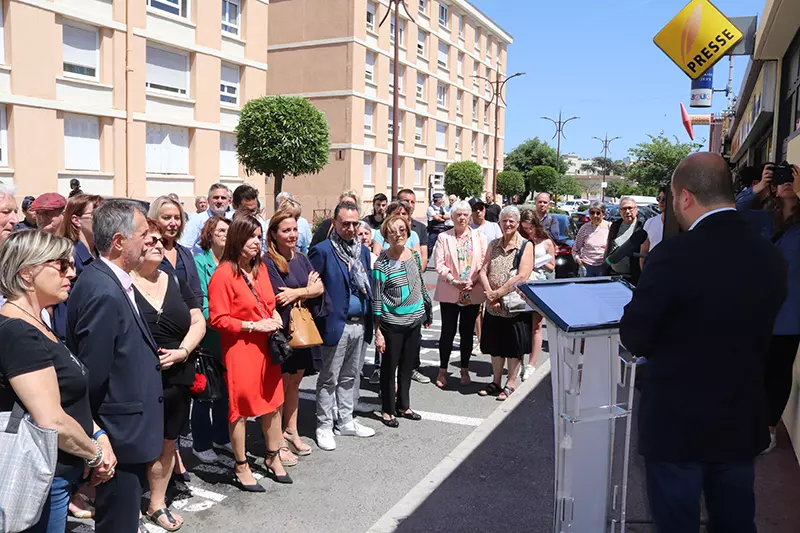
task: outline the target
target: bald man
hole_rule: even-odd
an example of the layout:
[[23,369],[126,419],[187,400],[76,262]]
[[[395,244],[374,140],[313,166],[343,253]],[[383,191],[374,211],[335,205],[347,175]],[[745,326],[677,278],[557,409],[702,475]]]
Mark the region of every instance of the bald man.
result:
[[700,523],[700,496],[704,492],[710,530],[731,533],[755,533],[754,458],[769,445],[763,363],[768,350],[774,321],[787,292],[787,265],[776,247],[751,230],[734,208],[733,179],[725,161],[713,153],[694,153],[682,161],[674,172],[671,185],[674,212],[684,233],[665,239],[651,254],[630,303],[626,306],[620,329],[621,341],[634,355],[646,357],[639,414],[639,451],[645,458],[648,499],[657,532],[698,533]]

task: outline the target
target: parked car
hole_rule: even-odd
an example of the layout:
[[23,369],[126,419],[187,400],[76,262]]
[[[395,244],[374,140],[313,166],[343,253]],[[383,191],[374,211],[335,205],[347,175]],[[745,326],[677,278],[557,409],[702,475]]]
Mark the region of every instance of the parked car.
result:
[[559,208],[569,214],[573,213],[579,209],[588,202],[581,200],[566,200],[568,201],[560,202],[558,205]]
[[[638,212],[638,216],[644,220],[660,215],[660,212],[656,206],[649,205],[647,206],[639,206]],[[574,213],[571,218],[577,229],[580,229],[581,226],[590,221],[588,209],[586,210]],[[614,222],[620,218],[618,205],[610,204],[606,204],[606,214],[604,219],[610,222]]]
[[577,230],[574,222],[568,214],[550,214],[557,220],[559,229],[559,235],[555,236],[556,240],[555,244],[556,262],[555,273],[557,279],[577,277],[578,273],[578,268],[576,263],[572,254],[572,248],[575,242],[574,240]]

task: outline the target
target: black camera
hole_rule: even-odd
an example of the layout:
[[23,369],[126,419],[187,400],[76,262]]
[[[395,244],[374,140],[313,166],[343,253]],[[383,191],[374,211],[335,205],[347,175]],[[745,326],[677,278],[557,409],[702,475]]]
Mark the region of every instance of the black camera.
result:
[[785,161],[780,164],[773,167],[773,172],[772,183],[777,186],[786,183],[792,183],[794,179],[792,171],[792,165]]

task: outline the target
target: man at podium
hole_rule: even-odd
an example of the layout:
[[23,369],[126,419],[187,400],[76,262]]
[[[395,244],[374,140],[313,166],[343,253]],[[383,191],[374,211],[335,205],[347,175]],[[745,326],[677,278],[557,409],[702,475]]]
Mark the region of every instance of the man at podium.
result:
[[[684,232],[664,241],[651,254],[631,302],[627,305],[620,326],[621,343],[634,354],[649,359],[641,393],[639,420],[639,450],[645,459],[647,492],[652,516],[659,533],[698,533],[700,522],[700,497],[704,492],[711,530],[732,533],[755,533],[754,458],[769,444],[762,365],[768,350],[773,323],[787,292],[787,267],[778,250],[749,229],[734,207],[733,180],[726,162],[716,154],[696,152],[682,161],[672,177],[673,209]],[[720,270],[720,257],[737,257]]]

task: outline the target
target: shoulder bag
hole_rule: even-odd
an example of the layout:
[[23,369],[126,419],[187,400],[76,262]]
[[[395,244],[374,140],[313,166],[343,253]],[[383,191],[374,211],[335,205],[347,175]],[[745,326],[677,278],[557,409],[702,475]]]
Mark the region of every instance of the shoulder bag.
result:
[[[278,329],[269,335],[267,346],[273,364],[280,365],[291,357],[293,352],[288,340],[282,329]],[[268,318],[262,304],[260,299],[253,286],[246,275],[242,274],[243,279],[252,293],[256,300],[261,317],[264,319]]]
[[289,343],[292,349],[308,348],[324,344],[316,326],[312,315],[309,309],[302,305],[302,302],[298,301],[292,307],[290,313],[289,336]]
[[201,347],[195,349],[195,370],[196,374],[205,376],[205,388],[193,396],[196,401],[207,402],[211,402],[219,400],[227,396],[226,387],[224,376],[225,369],[222,361]]
[[433,320],[433,310],[432,301],[426,287],[422,267],[421,259],[418,253],[412,250],[412,253],[416,259],[421,285],[425,314],[423,320],[423,324],[426,328],[431,325]]

